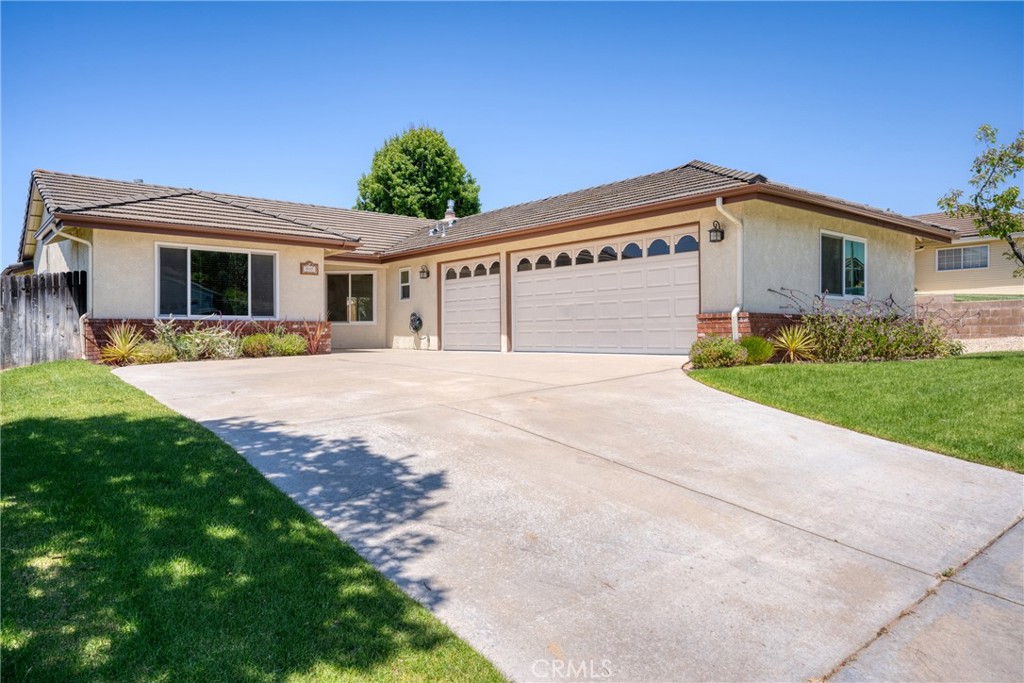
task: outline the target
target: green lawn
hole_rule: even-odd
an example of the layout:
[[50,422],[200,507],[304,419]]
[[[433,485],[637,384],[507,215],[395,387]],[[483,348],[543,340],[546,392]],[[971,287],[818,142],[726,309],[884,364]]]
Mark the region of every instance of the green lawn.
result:
[[947,359],[876,363],[770,365],[693,371],[689,376],[708,385],[739,396],[828,423],[988,465],[1024,472],[1024,352],[971,354]]
[[496,669],[271,484],[211,432],[169,410],[112,375],[107,369],[71,360],[2,373],[2,671],[3,683],[18,681],[362,681],[502,680]]
[[1019,300],[1024,299],[1024,294],[1020,295],[999,295],[995,294],[991,295],[979,294],[956,294],[954,297],[954,301],[959,302],[972,302],[987,301],[1010,300]]

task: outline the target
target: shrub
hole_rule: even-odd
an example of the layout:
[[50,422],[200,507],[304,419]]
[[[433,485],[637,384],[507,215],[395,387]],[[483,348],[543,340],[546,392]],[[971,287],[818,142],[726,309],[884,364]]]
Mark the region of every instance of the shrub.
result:
[[270,354],[275,337],[275,335],[268,333],[257,333],[242,338],[241,343],[241,354],[247,357],[263,357]]
[[177,352],[173,347],[165,343],[158,341],[145,341],[138,345],[135,354],[135,362],[141,364],[162,363],[177,361]]
[[784,361],[793,362],[800,360],[814,360],[816,347],[814,337],[808,328],[798,325],[789,325],[778,330],[771,340],[775,349],[782,352]]
[[134,362],[139,345],[143,343],[144,337],[141,331],[133,325],[121,323],[106,331],[108,342],[101,350],[100,357],[102,362],[114,365],[124,365]]
[[271,355],[280,356],[294,356],[306,354],[308,348],[306,339],[302,335],[296,334],[275,334],[271,335]]
[[742,338],[739,343],[747,352],[747,364],[758,365],[766,362],[772,358],[775,353],[775,349],[771,342],[761,336],[751,335]]
[[690,348],[690,361],[695,369],[738,366],[744,363],[747,359],[747,350],[730,338],[710,336],[706,336],[697,340]]
[[212,327],[196,328],[178,335],[176,349],[180,358],[184,360],[226,359],[239,357],[241,344],[239,338],[233,335],[230,330],[220,327]]

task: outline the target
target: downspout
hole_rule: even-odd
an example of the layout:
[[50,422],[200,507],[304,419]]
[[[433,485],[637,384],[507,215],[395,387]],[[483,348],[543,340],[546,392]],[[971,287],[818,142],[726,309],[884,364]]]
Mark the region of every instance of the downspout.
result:
[[92,244],[88,241],[76,236],[66,233],[62,233],[63,227],[61,224],[46,241],[43,246],[50,243],[57,235],[62,234],[66,239],[83,244],[88,248],[88,264],[86,284],[86,312],[80,316],[79,323],[79,332],[80,346],[82,353],[82,358],[87,360],[87,355],[85,342],[84,325],[84,320],[92,314],[93,288],[93,253]]
[[740,337],[738,315],[743,306],[743,280],[744,276],[743,261],[743,223],[723,207],[723,197],[717,197],[715,203],[716,209],[735,227],[737,250],[736,267],[736,304],[730,313],[731,321],[732,337],[734,341],[738,341]]

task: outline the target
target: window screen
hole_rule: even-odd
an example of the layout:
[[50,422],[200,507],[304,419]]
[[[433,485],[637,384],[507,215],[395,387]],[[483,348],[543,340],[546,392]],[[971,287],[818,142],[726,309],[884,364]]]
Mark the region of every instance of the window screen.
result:
[[822,292],[838,295],[843,295],[843,238],[827,235],[821,235],[821,288]]
[[160,247],[159,252],[159,316],[188,316],[187,270],[188,253],[186,249]]

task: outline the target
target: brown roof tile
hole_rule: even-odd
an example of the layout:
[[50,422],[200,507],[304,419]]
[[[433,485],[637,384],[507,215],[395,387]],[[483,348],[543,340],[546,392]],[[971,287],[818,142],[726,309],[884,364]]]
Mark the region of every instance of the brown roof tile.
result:
[[978,235],[977,225],[976,227],[973,217],[969,216],[960,218],[952,218],[942,212],[937,212],[918,215],[914,217],[925,222],[949,229],[955,230],[958,238],[973,237]]

